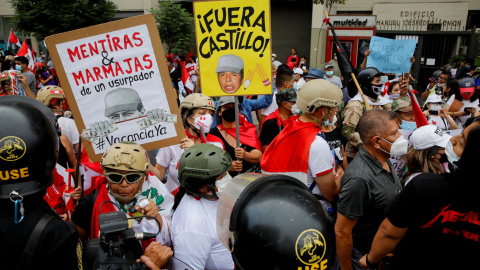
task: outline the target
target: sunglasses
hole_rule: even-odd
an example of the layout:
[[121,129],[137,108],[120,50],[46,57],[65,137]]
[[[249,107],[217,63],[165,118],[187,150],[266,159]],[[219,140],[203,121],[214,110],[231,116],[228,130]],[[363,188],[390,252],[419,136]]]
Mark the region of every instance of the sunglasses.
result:
[[132,184],[137,182],[142,179],[145,175],[144,173],[140,173],[136,172],[124,174],[116,172],[109,172],[104,174],[109,182],[117,184],[121,183],[124,178],[126,179],[127,183]]

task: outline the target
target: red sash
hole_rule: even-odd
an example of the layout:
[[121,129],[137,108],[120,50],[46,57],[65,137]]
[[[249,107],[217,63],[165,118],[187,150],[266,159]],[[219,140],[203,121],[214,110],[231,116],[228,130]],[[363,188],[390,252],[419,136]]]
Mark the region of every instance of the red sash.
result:
[[[93,239],[98,238],[99,234],[99,225],[98,218],[100,214],[99,208],[102,203],[106,201],[110,201],[111,200],[109,196],[108,195],[107,185],[105,183],[99,190],[97,197],[95,201],[92,213],[91,227],[90,234],[90,239]],[[113,204],[109,203],[104,203],[102,206],[102,213],[105,213],[112,212],[116,211]]]
[[[225,150],[225,147],[223,141],[218,137],[214,135],[207,133],[205,137],[206,138],[206,142],[201,136],[200,139],[201,143],[211,143],[216,142],[214,143],[219,143],[221,144],[223,148],[221,149]],[[195,141],[198,137],[192,135],[188,133],[189,132],[185,129],[186,136],[191,139]]]
[[263,154],[261,161],[261,169],[267,172],[301,172],[308,173],[308,163],[310,146],[316,136],[321,130],[315,123],[309,122],[303,122],[298,118],[301,116],[294,116],[284,121],[285,127],[276,138],[272,142]]
[[[239,115],[239,129],[240,141],[241,143],[255,148],[261,151],[261,144],[259,140],[258,141],[256,126],[252,124],[245,120],[245,116],[243,116]],[[235,138],[236,138],[236,128],[225,128],[222,123],[218,125],[220,131],[224,130],[230,135]]]

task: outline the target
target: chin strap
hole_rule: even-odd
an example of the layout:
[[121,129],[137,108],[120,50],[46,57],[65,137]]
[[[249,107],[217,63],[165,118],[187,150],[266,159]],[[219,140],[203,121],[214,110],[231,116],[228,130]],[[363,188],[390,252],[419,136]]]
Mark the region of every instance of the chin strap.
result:
[[187,193],[193,196],[198,198],[213,199],[219,199],[219,198],[215,191],[215,185],[213,184],[208,184],[208,187],[209,189],[212,193],[212,195],[206,195],[194,192],[192,192],[187,190]]
[[128,204],[132,202],[137,196],[139,196],[142,190],[141,191],[141,186],[138,191],[132,198],[128,198],[123,196],[119,194],[113,193],[110,188],[109,186],[108,188],[108,193],[114,197],[115,198],[123,202],[126,202]]

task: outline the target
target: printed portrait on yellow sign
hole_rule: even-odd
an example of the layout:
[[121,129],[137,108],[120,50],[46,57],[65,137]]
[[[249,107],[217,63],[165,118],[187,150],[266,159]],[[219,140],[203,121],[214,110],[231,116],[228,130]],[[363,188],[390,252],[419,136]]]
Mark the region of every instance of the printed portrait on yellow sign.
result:
[[236,96],[266,94],[272,94],[271,49],[271,35],[270,4],[269,0],[232,0],[228,1],[194,1],[194,13],[196,33],[196,38],[200,69],[201,89],[204,94],[211,96]]

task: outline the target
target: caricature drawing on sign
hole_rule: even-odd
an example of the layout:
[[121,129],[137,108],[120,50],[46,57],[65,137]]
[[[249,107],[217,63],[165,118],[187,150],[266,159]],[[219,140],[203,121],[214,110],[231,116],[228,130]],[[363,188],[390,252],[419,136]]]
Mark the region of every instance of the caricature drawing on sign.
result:
[[238,90],[243,83],[244,75],[244,63],[242,58],[232,54],[227,54],[229,55],[224,55],[219,58],[216,70],[214,71],[217,73],[219,84],[223,92],[229,94],[233,94],[238,91]]
[[131,88],[119,88],[112,90],[104,97],[105,109],[105,115],[110,121],[102,121],[94,123],[90,127],[90,132],[86,131],[93,137],[103,137],[110,133],[111,133],[118,129],[115,124],[140,118],[143,118],[137,122],[138,127],[141,130],[154,125],[160,122],[176,123],[176,115],[166,114],[164,109],[157,108],[146,112],[138,92]]

